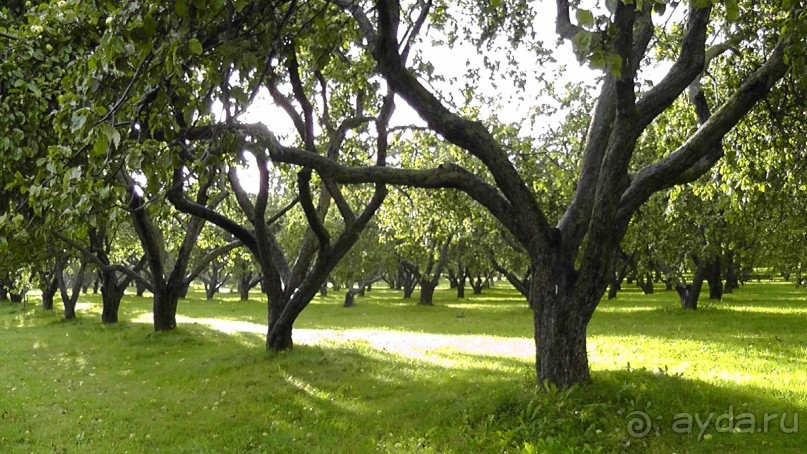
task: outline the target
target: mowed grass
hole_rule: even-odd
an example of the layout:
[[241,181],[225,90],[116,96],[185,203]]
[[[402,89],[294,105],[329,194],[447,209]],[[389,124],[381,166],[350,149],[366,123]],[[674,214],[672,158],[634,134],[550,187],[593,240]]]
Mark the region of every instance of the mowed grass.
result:
[[266,305],[258,292],[246,303],[226,294],[208,303],[195,291],[179,307],[179,328],[169,333],[152,333],[149,298],[125,297],[119,325],[101,326],[99,296],[82,296],[78,322],[63,322],[60,312],[42,312],[34,295],[27,308],[4,302],[0,311],[0,452],[261,452],[272,453],[457,452],[801,452],[807,440],[807,293],[787,283],[750,283],[719,303],[706,303],[696,312],[680,311],[674,291],[647,296],[627,287],[616,300],[602,302],[589,327],[589,354],[594,384],[561,392],[535,385],[531,314],[522,297],[505,283],[458,301],[450,289],[439,289],[434,307],[415,306],[417,299],[403,300],[399,292],[375,288],[349,309],[341,307],[343,291],[314,301],[296,323],[294,350],[278,354],[263,351]]

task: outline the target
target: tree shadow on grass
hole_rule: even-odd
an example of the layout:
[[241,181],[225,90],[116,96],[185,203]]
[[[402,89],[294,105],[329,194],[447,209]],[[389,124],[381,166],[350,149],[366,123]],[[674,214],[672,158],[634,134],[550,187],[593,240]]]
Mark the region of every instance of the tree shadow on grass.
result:
[[[594,385],[569,392],[536,391],[531,362],[508,357],[439,350],[422,357],[403,356],[372,347],[367,342],[323,339],[319,345],[297,345],[290,353],[264,353],[262,334],[246,332],[223,333],[205,325],[188,323],[169,333],[152,333],[150,324],[127,322],[109,328],[92,323],[15,328],[7,339],[19,339],[19,354],[32,359],[13,372],[18,388],[0,400],[0,412],[5,411],[3,435],[14,448],[24,452],[55,450],[101,452],[107,447],[134,452],[159,449],[180,452],[484,452],[519,451],[528,443],[545,451],[563,452],[585,444],[605,451],[712,452],[716,450],[794,452],[804,443],[771,422],[769,433],[721,433],[713,422],[706,428],[711,440],[689,433],[676,433],[671,426],[677,414],[686,412],[702,417],[751,412],[759,419],[764,413],[806,411],[746,387],[713,385],[701,381],[638,370],[593,372]],[[628,434],[628,423],[641,410],[653,424],[651,431],[641,437]],[[35,338],[44,342],[38,347],[30,346]],[[785,429],[792,427],[793,418],[785,420]]]
[[[625,450],[668,452],[713,452],[717,450],[753,452],[799,452],[803,440],[798,438],[796,413],[804,413],[807,409],[769,397],[752,387],[722,386],[644,370],[595,372],[593,385],[567,393],[533,388],[532,366],[518,359],[474,354],[439,352],[433,356],[452,361],[452,368],[431,359],[405,357],[370,348],[359,341],[347,344],[297,347],[292,352],[266,355],[266,359],[280,379],[269,400],[280,394],[294,407],[273,421],[286,435],[308,430],[304,436],[326,450],[334,449],[321,434],[331,433],[356,442],[345,452],[370,451],[498,452],[521,448],[527,443],[543,443],[549,451],[556,442],[561,451],[585,444],[608,451]],[[224,369],[241,375],[254,360],[237,361]],[[628,425],[645,416],[651,425],[648,432]],[[291,451],[303,446],[292,437]],[[303,451],[319,449],[307,444]]]
[[805,439],[803,432],[799,435],[800,427],[799,416],[807,414],[807,408],[782,399],[772,398],[769,393],[752,386],[742,386],[734,384],[718,385],[659,372],[653,373],[643,370],[599,371],[593,374],[594,384],[581,392],[580,398],[589,402],[604,399],[617,408],[617,413],[624,425],[619,432],[629,435],[623,442],[655,452],[801,452]]
[[[799,452],[797,413],[806,414],[807,410],[750,386],[719,386],[658,371],[654,373],[643,370],[594,372],[593,385],[567,393],[533,389],[533,364],[520,359],[437,350],[424,357],[407,357],[381,350],[361,341],[326,343],[322,345],[298,345],[292,352],[259,354],[250,351],[242,355],[212,358],[201,365],[200,375],[215,377],[232,384],[268,366],[273,373],[244,385],[274,384],[260,393],[269,401],[283,400],[285,411],[266,424],[282,433],[289,445],[277,445],[286,452],[313,452],[329,443],[324,433],[357,440],[346,452],[382,450],[405,452],[433,450],[437,452],[496,451],[543,439],[549,448],[558,440],[566,448],[586,443],[606,449],[696,452],[720,450],[752,452]],[[189,330],[207,339],[199,345],[229,339],[242,347],[262,347],[263,336],[251,333],[220,334],[195,324]],[[628,427],[638,418],[651,421],[650,432]],[[543,416],[535,419],[538,406]],[[334,446],[324,449],[333,453]]]

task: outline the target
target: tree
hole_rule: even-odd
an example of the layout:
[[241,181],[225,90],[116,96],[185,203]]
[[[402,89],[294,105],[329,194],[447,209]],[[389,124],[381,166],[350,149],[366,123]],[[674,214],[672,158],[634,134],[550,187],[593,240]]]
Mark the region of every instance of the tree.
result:
[[[392,247],[381,242],[379,229],[376,223],[370,223],[363,231],[358,241],[331,272],[330,278],[339,288],[346,286],[344,307],[353,307],[356,296],[364,296],[366,291],[376,282],[381,281],[397,263]],[[321,293],[327,290],[324,284]]]
[[67,320],[72,320],[76,318],[76,314],[75,310],[80,293],[81,285],[86,277],[85,272],[87,265],[85,261],[80,261],[72,266],[68,266],[71,261],[65,257],[57,258],[56,275],[59,289],[64,307],[64,318]]
[[[141,276],[145,263],[145,258],[138,248],[134,233],[121,214],[121,210],[113,207],[96,207],[101,211],[105,209],[107,216],[96,216],[96,226],[81,226],[74,222],[63,233],[58,231],[52,233],[60,242],[72,248],[82,255],[83,260],[95,266],[102,296],[102,306],[101,323],[117,323],[120,304],[126,288],[134,281],[148,285]],[[126,264],[126,258],[135,257],[141,255],[141,259],[133,259]]]
[[199,275],[199,279],[203,282],[205,289],[205,295],[207,300],[212,300],[215,295],[228,280],[230,278],[230,274],[226,271],[228,265],[227,261],[220,256],[209,263],[208,268]]
[[[100,184],[108,160],[94,162],[101,167],[94,167],[86,155],[87,143],[74,134],[85,118],[78,114],[63,131],[56,118],[63,106],[76,107],[76,99],[65,95],[62,85],[76,59],[83,57],[89,48],[97,44],[99,11],[96,5],[60,2],[31,1],[27,2],[12,2],[0,11],[0,27],[4,30],[0,43],[5,58],[0,73],[0,109],[3,118],[0,129],[7,132],[0,141],[3,163],[0,184],[14,203],[3,203],[0,227],[12,232],[5,237],[17,243],[33,239],[47,245],[55,240],[54,233],[72,235],[74,225],[86,226],[85,222],[94,223],[96,214],[91,211],[95,201],[102,206],[116,195],[107,186]],[[57,264],[63,253],[45,247],[42,254],[31,254],[20,262],[44,270],[51,267],[56,254]],[[54,277],[60,275],[54,271],[51,277],[43,270],[43,305],[50,308]],[[74,295],[68,295],[63,287],[62,295],[67,304],[66,316],[73,316]],[[39,245],[31,251],[44,249]]]
[[58,290],[58,278],[56,274],[57,268],[57,264],[55,263],[51,266],[45,266],[37,271],[37,275],[42,296],[41,307],[45,310],[53,310],[54,298],[55,295]]
[[250,290],[260,283],[261,277],[260,272],[256,269],[256,265],[251,255],[247,252],[242,252],[242,250],[233,251],[233,258],[230,273],[234,280],[235,279],[238,292],[241,300],[245,301],[249,300],[249,294]]
[[[577,24],[571,21],[569,1],[557,1],[557,30],[563,38],[576,41],[578,51],[591,57],[592,63],[601,67],[608,61],[583,150],[583,162],[572,202],[554,226],[509,158],[508,153],[484,125],[457,114],[420,81],[415,70],[405,65],[398,36],[403,21],[411,20],[396,0],[379,0],[375,6],[375,18],[349,1],[339,2],[362,29],[368,48],[389,86],[422,116],[434,132],[479,159],[491,174],[492,182],[457,165],[445,164],[431,170],[418,170],[345,166],[282,144],[264,128],[249,128],[251,137],[268,149],[274,160],[314,167],[319,173],[346,183],[379,182],[425,187],[452,187],[464,191],[490,211],[524,248],[530,258],[532,270],[529,299],[534,310],[537,377],[561,387],[590,381],[584,331],[609,281],[611,258],[626,231],[632,215],[657,191],[697,179],[711,168],[723,154],[722,139],[787,73],[803,37],[804,25],[796,25],[800,9],[776,14],[753,39],[739,39],[733,47],[738,57],[726,59],[726,64],[742,64],[742,60],[759,62],[759,66],[746,66],[746,78],[714,111],[696,89],[706,64],[714,63],[712,47],[707,53],[706,41],[711,23],[734,38],[721,12],[705,2],[693,2],[679,29],[683,33],[665,43],[676,48],[673,66],[660,82],[644,92],[636,92],[637,79],[655,32],[651,2],[610,4],[613,8],[596,22],[582,9]],[[674,152],[630,173],[631,156],[643,131],[692,85],[694,89],[693,101],[700,125]],[[422,1],[420,18],[424,16],[433,3]],[[783,35],[780,31],[786,23],[789,27]],[[731,9],[727,16],[732,19],[736,11]]]
[[[702,280],[709,281],[709,299],[720,299],[723,291],[730,294],[755,266],[788,263],[789,251],[779,249],[780,242],[772,237],[793,210],[787,200],[797,200],[804,177],[797,144],[804,137],[799,113],[803,108],[802,90],[797,79],[790,74],[781,81],[781,88],[766,98],[764,103],[748,114],[726,138],[737,152],[729,155],[713,169],[688,188],[676,187],[650,200],[632,220],[630,229],[622,244],[624,250],[631,251],[632,265],[644,285],[651,281],[643,276],[664,274],[668,287],[676,280],[683,307],[696,308]],[[672,151],[674,131],[688,130],[684,103],[678,102],[644,134],[637,149],[647,162]],[[723,81],[743,77],[733,66],[718,66],[710,77]],[[718,91],[727,84],[708,84],[705,89],[707,98],[726,97],[731,94]],[[786,225],[787,232],[801,232],[805,228],[797,222]],[[693,281],[688,285],[682,273],[688,268],[693,269]],[[774,255],[760,254],[764,251],[776,251]]]
[[[121,178],[130,189],[128,208],[134,228],[142,246],[151,281],[147,287],[153,294],[154,331],[167,331],[176,327],[176,314],[178,299],[185,295],[190,284],[215,259],[242,244],[240,240],[235,240],[210,250],[191,267],[192,253],[206,222],[204,218],[192,216],[187,219],[182,230],[181,241],[172,258],[173,263],[169,263],[167,245],[165,234],[153,217],[151,206],[147,205],[145,195],[133,179],[124,173]],[[215,181],[215,171],[200,178],[195,199],[187,202],[212,211],[224,199],[224,191],[210,198],[207,191]],[[174,186],[169,191],[180,191],[184,185],[175,181]]]
[[[383,183],[353,193],[355,197],[345,194],[337,183],[306,168],[296,174],[296,197],[285,199],[274,215],[270,203],[270,179],[273,173],[265,147],[256,147],[239,135],[237,119],[262,86],[289,118],[297,143],[312,155],[322,153],[334,160],[347,150],[349,159],[368,161],[366,150],[374,150],[376,155],[368,160],[382,167],[385,163],[388,145],[387,125],[394,108],[394,98],[379,92],[380,85],[357,76],[356,69],[337,59],[329,60],[330,53],[343,53],[342,40],[353,30],[342,30],[340,22],[309,21],[329,5],[316,2],[299,5],[294,2],[287,5],[251,4],[240,10],[194,10],[189,13],[200,19],[193,33],[188,76],[167,82],[161,93],[183,91],[209,97],[211,92],[222,97],[225,113],[221,119],[210,118],[210,105],[197,107],[193,96],[163,100],[167,131],[161,123],[156,125],[159,136],[179,138],[169,144],[180,159],[175,165],[172,186],[166,196],[178,210],[218,225],[244,243],[260,266],[268,301],[267,350],[283,350],[292,347],[292,326],[297,317],[313,298],[338,262],[351,248],[386,196],[387,190]],[[210,166],[191,154],[198,151],[216,157],[226,166],[227,179],[242,214],[238,220],[188,199],[184,194],[184,178]],[[272,224],[298,205],[308,225],[293,261],[290,250],[282,250]],[[236,167],[244,154],[251,155],[260,176],[257,195],[252,199],[237,180]],[[332,206],[342,219],[335,233],[328,229],[326,219]],[[311,33],[324,33],[335,40],[326,46],[311,37]],[[186,23],[188,12],[183,10],[178,16],[165,18],[165,23]],[[207,75],[199,88],[191,82],[195,68]],[[178,44],[169,37],[155,46],[161,50],[174,48]],[[131,113],[139,112],[135,101],[130,103]],[[170,54],[164,54],[162,64],[170,64]],[[197,114],[205,119],[197,124],[192,121]],[[141,82],[137,88],[146,92],[148,85]],[[224,40],[231,45],[218,46]]]
[[[472,75],[443,89],[429,71],[436,65],[420,49],[435,40],[476,45],[489,70],[520,89],[533,69],[520,66],[515,50],[531,48],[539,65],[547,62],[550,53],[537,42],[533,23],[539,12],[521,0],[452,3],[418,0],[402,6],[398,0],[379,0],[371,4],[344,0],[278,3],[219,1],[219,9],[179,3],[174,9],[155,1],[139,0],[121,8],[108,4],[70,10],[88,20],[58,22],[56,12],[45,4],[31,23],[43,25],[59,54],[46,60],[57,72],[68,61],[70,70],[56,78],[58,87],[42,86],[58,96],[56,116],[32,115],[34,120],[55,119],[57,142],[47,134],[38,147],[27,146],[26,156],[2,155],[11,189],[24,193],[57,189],[77,206],[87,189],[75,190],[71,182],[87,175],[100,175],[110,162],[135,169],[140,161],[152,187],[143,192],[155,196],[160,183],[170,186],[167,196],[177,208],[220,225],[244,242],[261,266],[269,296],[268,349],[291,347],[291,326],[331,270],[352,245],[386,196],[386,185],[457,189],[466,193],[493,215],[529,258],[529,302],[534,312],[537,377],[562,387],[589,381],[585,329],[611,277],[613,257],[635,212],[656,192],[696,180],[710,170],[723,154],[722,139],[788,73],[805,69],[803,9],[798,1],[784,0],[777,7],[750,2],[693,0],[684,15],[663,16],[665,3],[614,1],[598,14],[557,0],[557,32],[572,44],[578,56],[603,72],[584,141],[576,151],[580,164],[571,197],[546,197],[547,188],[533,184],[535,176],[494,115],[481,108],[491,97],[476,98],[482,83]],[[295,185],[309,229],[292,273],[288,273],[267,222],[268,190],[261,190],[253,202],[231,187],[249,223],[233,222],[183,196],[186,179],[225,164],[235,166],[243,152],[255,155],[263,189],[270,174],[269,162],[301,166]],[[410,105],[425,122],[423,133],[437,142],[453,145],[460,155],[432,168],[402,165],[400,160],[387,161],[388,150],[409,137],[389,127],[396,95]],[[647,161],[635,151],[642,136],[688,89],[698,126],[678,131],[675,150]],[[292,121],[293,133],[248,122],[241,116],[263,87]],[[143,218],[151,207],[127,180],[130,205],[140,237],[154,237]],[[22,82],[20,96],[36,113],[50,112],[49,103],[12,72],[3,87]],[[709,98],[700,82],[706,69],[733,67],[739,76],[717,80],[722,88]],[[53,159],[56,179],[25,184],[13,172],[43,172],[34,165],[38,158]],[[658,59],[672,61],[669,71],[656,84],[645,83],[643,70]],[[361,185],[365,208],[357,216],[344,194],[343,185]],[[332,200],[345,226],[334,241],[324,222]],[[143,243],[154,280],[162,280],[157,248]],[[21,130],[12,134],[12,143],[35,143]],[[28,40],[14,47],[22,62],[30,50]],[[76,56],[65,52],[65,41],[76,41]],[[3,114],[20,111],[19,105],[3,104]],[[36,152],[57,143],[44,158]],[[37,195],[30,209],[43,211]],[[540,151],[540,144],[527,140],[530,150]],[[21,227],[26,217],[10,219]]]
[[456,233],[461,227],[452,194],[443,192],[429,196],[422,191],[396,191],[392,198],[379,214],[379,223],[383,233],[382,241],[395,247],[397,253],[400,257],[405,299],[410,296],[415,284],[420,285],[419,305],[432,305],[434,292],[448,263],[448,250]]

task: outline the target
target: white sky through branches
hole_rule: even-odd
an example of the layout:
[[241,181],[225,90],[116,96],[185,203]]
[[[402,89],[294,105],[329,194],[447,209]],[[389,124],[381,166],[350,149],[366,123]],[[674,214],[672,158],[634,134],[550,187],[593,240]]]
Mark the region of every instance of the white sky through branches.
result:
[[[482,118],[495,118],[502,123],[520,125],[521,135],[535,138],[541,133],[535,129],[556,127],[566,113],[561,111],[551,116],[541,118],[540,124],[533,124],[529,119],[531,112],[542,104],[558,104],[547,95],[545,80],[551,83],[557,93],[564,93],[568,84],[585,83],[595,87],[602,73],[578,62],[568,41],[559,43],[555,29],[555,11],[554,2],[543,1],[535,18],[534,27],[544,48],[550,49],[554,63],[541,63],[535,52],[522,48],[515,50],[514,55],[519,69],[527,75],[525,87],[522,91],[512,82],[493,74],[491,79],[485,79],[484,57],[497,61],[504,70],[509,68],[505,57],[496,51],[496,46],[507,46],[506,39],[502,37],[500,43],[494,43],[493,51],[482,55],[472,43],[458,42],[452,47],[422,42],[415,48],[422,60],[434,66],[432,81],[423,81],[437,96],[462,109],[463,91],[467,82],[475,83],[477,87],[474,93],[479,99],[494,100],[493,104],[471,102],[471,106],[479,109]],[[283,143],[292,144],[296,136],[292,122],[283,110],[274,104],[266,90],[262,90],[240,120],[247,123],[261,122],[274,132]],[[390,126],[416,125],[426,126],[415,111],[399,98],[396,102],[396,110]],[[246,153],[247,165],[237,172],[244,188],[251,193],[257,193],[258,179],[253,158]],[[670,67],[667,63],[644,69],[643,77],[657,83]],[[683,6],[671,11],[662,19],[655,17],[657,24],[668,24],[683,17]],[[436,30],[426,27],[422,33],[425,40],[430,40]],[[475,71],[480,75],[477,81],[469,81],[470,75]]]

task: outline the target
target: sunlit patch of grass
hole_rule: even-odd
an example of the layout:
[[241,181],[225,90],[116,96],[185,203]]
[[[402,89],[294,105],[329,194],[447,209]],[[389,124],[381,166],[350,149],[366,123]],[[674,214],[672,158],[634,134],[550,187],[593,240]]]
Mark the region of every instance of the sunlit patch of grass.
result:
[[730,307],[731,310],[741,312],[763,313],[772,314],[797,315],[807,315],[807,308],[790,306],[774,307],[741,306]]
[[[679,412],[696,415],[798,413],[807,414],[807,313],[807,292],[781,283],[752,283],[716,304],[703,300],[701,311],[681,312],[674,291],[647,296],[629,287],[614,301],[604,301],[590,324],[588,344],[594,384],[566,391],[535,389],[531,312],[518,292],[501,285],[458,301],[452,289],[439,289],[433,307],[417,307],[417,293],[408,301],[389,289],[375,288],[348,310],[342,307],[344,291],[317,298],[301,315],[294,333],[296,347],[291,352],[268,353],[263,350],[267,312],[264,297],[255,291],[248,302],[228,293],[208,302],[196,288],[179,305],[178,330],[155,334],[151,328],[151,299],[127,296],[122,304],[120,324],[101,326],[99,296],[82,296],[78,321],[64,324],[59,311],[45,312],[35,306],[0,304],[0,416],[0,444],[3,452],[301,452],[665,452],[800,452],[805,433],[790,433],[773,426],[768,433],[723,433],[712,423],[704,433],[674,433],[671,423]],[[628,434],[629,415],[648,414],[654,427],[645,437]]]
[[643,306],[636,305],[626,306],[603,305],[603,307],[597,308],[598,312],[603,313],[630,313],[648,311],[655,311],[659,310],[659,306],[651,306],[647,305]]

